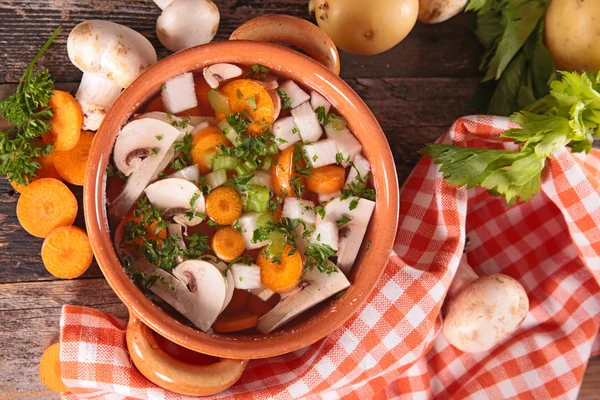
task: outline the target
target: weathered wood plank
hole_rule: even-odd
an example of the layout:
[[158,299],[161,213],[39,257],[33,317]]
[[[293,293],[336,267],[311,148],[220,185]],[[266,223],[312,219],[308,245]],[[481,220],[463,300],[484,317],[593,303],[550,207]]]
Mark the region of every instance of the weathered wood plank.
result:
[[[10,0],[0,2],[0,58],[4,61],[0,74],[0,82],[17,82],[29,59],[37,50],[52,30],[60,24],[63,28],[61,35],[42,61],[42,65],[50,69],[57,81],[79,81],[80,73],[68,60],[65,45],[69,31],[78,23],[88,19],[105,19],[131,27],[150,39],[162,58],[170,54],[156,39],[155,24],[160,11],[151,0],[133,0],[127,1],[105,0],[82,1],[78,0]],[[469,15],[462,15],[442,24],[430,26],[417,24],[409,36],[400,44],[388,52],[373,57],[361,57],[342,53],[342,75],[349,78],[358,77],[456,76],[460,77],[477,76],[480,47],[474,35],[470,32]],[[312,20],[307,13],[307,0],[270,1],[254,0],[245,1],[227,0],[218,2],[221,14],[221,24],[215,40],[226,40],[234,29],[248,19],[268,13],[282,13]]]

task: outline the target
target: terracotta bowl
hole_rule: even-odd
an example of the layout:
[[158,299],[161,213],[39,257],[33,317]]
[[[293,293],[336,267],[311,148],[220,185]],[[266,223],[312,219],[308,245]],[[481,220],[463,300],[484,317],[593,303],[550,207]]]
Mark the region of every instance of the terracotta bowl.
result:
[[[96,260],[111,287],[129,309],[138,330],[141,322],[151,330],[180,345],[198,352],[229,359],[255,359],[280,355],[311,345],[336,330],[358,310],[373,290],[384,269],[393,244],[397,226],[399,204],[397,175],[391,151],[385,136],[376,119],[362,100],[337,74],[339,66],[335,49],[318,55],[329,68],[300,53],[278,45],[248,41],[231,41],[213,43],[189,49],[167,57],[146,71],[122,93],[106,117],[96,136],[89,158],[84,194],[85,217]],[[169,79],[188,71],[197,72],[214,63],[232,63],[249,66],[256,63],[265,65],[281,77],[292,79],[307,88],[313,89],[324,95],[349,122],[349,126],[363,146],[364,155],[372,164],[373,182],[377,194],[375,210],[364,243],[371,242],[369,249],[363,247],[355,264],[350,278],[352,285],[341,298],[328,300],[271,334],[207,334],[179,322],[150,301],[128,278],[116,254],[107,221],[106,170],[114,143],[120,129],[142,105],[158,94],[162,84]],[[317,47],[322,50],[328,47],[321,44]],[[260,31],[255,26],[249,33]],[[243,31],[236,37],[244,37]]]

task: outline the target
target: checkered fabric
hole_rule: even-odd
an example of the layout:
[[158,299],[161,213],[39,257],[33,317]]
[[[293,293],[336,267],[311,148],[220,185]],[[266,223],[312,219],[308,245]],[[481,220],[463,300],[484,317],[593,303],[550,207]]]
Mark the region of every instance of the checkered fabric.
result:
[[[443,182],[438,167],[427,158],[421,159],[401,191],[400,220],[396,244],[384,274],[368,302],[340,329],[327,338],[305,349],[271,359],[251,361],[241,380],[233,387],[214,398],[274,399],[307,398],[337,399],[468,398],[494,399],[509,398],[576,398],[588,358],[600,351],[600,341],[596,341],[600,320],[600,152],[577,156],[560,149],[544,170],[541,193],[528,202],[507,207],[501,199],[489,196],[485,191],[458,189]],[[63,380],[72,391],[63,398],[140,399],[181,399],[185,397],[163,391],[144,379],[133,367],[126,352],[124,323],[97,311],[79,307],[65,306],[61,321],[61,363]],[[487,353],[466,354],[450,346],[441,333],[440,308],[463,253],[465,233],[469,238],[468,261],[480,275],[503,272],[519,280],[526,290],[530,301],[530,311],[523,324],[513,336]],[[506,118],[472,116],[458,120],[439,141],[461,145],[511,148],[515,145],[500,142],[499,134],[513,125]]]

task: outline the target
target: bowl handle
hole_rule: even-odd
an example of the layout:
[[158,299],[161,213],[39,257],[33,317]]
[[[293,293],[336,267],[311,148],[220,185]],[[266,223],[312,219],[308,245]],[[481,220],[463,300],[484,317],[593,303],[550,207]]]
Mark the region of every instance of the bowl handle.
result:
[[141,374],[154,383],[162,388],[179,394],[191,396],[205,396],[218,393],[232,386],[241,376],[249,360],[222,359],[214,364],[206,365],[196,365],[180,361],[168,354],[159,347],[152,331],[136,316],[131,311],[126,333],[127,345],[131,359]]
[[340,65],[339,54],[335,45],[331,39],[324,31],[314,24],[301,18],[286,15],[274,14],[270,14],[254,18],[244,23],[235,30],[230,37],[230,40],[244,40],[270,42],[280,42],[295,46],[303,50],[338,76],[340,71]]

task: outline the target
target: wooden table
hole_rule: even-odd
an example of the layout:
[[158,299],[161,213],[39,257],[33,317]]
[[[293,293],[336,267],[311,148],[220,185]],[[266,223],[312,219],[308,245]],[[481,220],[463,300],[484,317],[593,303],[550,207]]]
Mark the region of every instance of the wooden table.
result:
[[[378,56],[364,57],[341,54],[342,76],[371,107],[387,135],[395,157],[400,183],[405,179],[419,158],[417,150],[443,133],[457,117],[477,112],[471,101],[479,82],[478,62],[481,48],[470,30],[470,16],[461,15],[445,23],[433,26],[417,25],[408,38],[392,50]],[[44,349],[58,340],[59,315],[62,304],[85,305],[105,311],[122,318],[126,318],[126,309],[106,283],[98,267],[94,265],[83,277],[73,281],[58,280],[49,275],[42,265],[39,254],[42,241],[25,233],[18,224],[15,211],[18,195],[3,178],[0,182],[0,359],[0,399],[51,399],[59,396],[46,390],[38,378],[38,360]],[[151,0],[1,0],[0,8],[0,100],[12,92],[29,60],[56,26],[62,25],[63,31],[40,64],[49,70],[61,89],[74,90],[82,74],[68,61],[65,45],[69,30],[79,22],[90,19],[102,19],[124,24],[142,33],[153,42],[161,58],[171,54],[156,40],[155,23],[160,11]],[[306,0],[263,1],[216,0],[222,16],[217,40],[226,40],[231,32],[245,20],[268,13],[281,13],[308,18]],[[600,359],[595,359],[589,365],[580,395],[581,399],[598,398],[600,387]],[[84,226],[81,209],[76,224]],[[74,188],[75,193],[81,198],[81,188]]]

